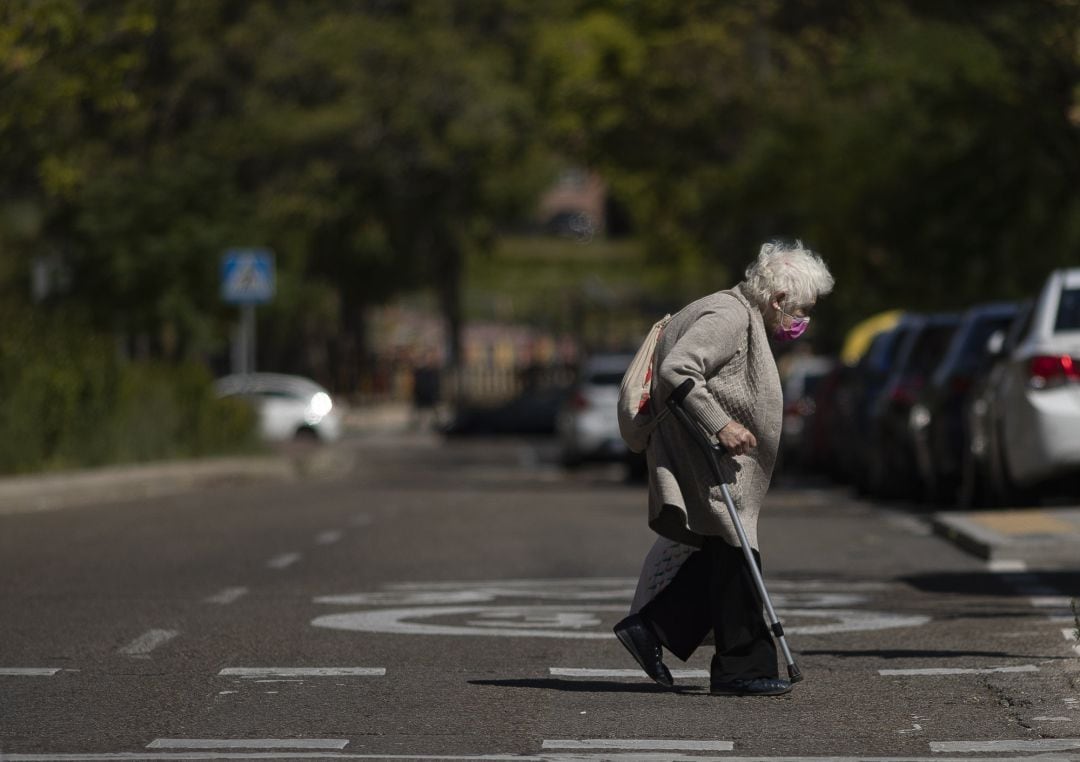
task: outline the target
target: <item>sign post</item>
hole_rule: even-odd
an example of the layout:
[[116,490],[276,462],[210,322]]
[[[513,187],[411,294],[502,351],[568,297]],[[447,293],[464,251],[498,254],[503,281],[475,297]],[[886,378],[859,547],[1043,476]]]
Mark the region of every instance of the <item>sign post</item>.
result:
[[254,373],[256,368],[256,305],[268,302],[273,298],[276,287],[276,273],[273,255],[269,250],[253,248],[234,248],[226,251],[221,260],[221,295],[224,302],[241,306],[241,320],[233,339],[231,364],[233,373]]

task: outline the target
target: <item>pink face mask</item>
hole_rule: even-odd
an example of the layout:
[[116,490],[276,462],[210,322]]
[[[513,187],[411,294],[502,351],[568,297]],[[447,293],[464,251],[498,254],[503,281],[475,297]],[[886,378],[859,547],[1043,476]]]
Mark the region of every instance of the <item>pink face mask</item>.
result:
[[796,317],[788,314],[780,309],[781,314],[790,319],[790,327],[784,329],[782,320],[775,330],[773,335],[776,340],[780,342],[785,342],[792,341],[802,336],[807,329],[810,321],[810,317]]

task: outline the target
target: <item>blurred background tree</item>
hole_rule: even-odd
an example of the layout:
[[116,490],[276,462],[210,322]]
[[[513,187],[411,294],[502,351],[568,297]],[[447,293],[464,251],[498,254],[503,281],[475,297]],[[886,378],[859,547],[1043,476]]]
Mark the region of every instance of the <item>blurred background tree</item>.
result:
[[[663,305],[734,283],[763,238],[797,236],[826,255],[840,282],[816,326],[835,345],[847,325],[881,308],[954,309],[976,301],[1025,295],[1056,265],[1074,260],[1080,243],[1080,4],[1073,0],[959,2],[775,0],[716,3],[693,0],[405,0],[190,3],[177,0],[11,0],[0,6],[0,296],[6,304],[71,315],[74,323],[115,338],[127,357],[201,361],[222,372],[233,314],[218,299],[219,257],[232,245],[265,245],[278,255],[278,295],[260,314],[263,366],[310,374],[341,390],[355,389],[367,307],[419,289],[431,293],[449,327],[450,358],[461,356],[464,278],[472,271],[487,290],[499,290],[498,274],[526,259],[538,268],[517,289],[543,285],[513,318],[577,324],[587,303],[559,291],[605,292],[605,272],[629,274]],[[507,235],[524,229],[542,188],[567,164],[597,171],[627,218],[628,245],[534,256]],[[596,251],[600,269],[579,267]]]
[[601,169],[628,206],[653,256],[676,262],[693,283],[701,261],[720,263],[732,282],[764,238],[796,235],[825,255],[838,277],[838,292],[825,303],[824,317],[835,330],[875,310],[900,306],[915,309],[957,309],[977,301],[1028,295],[1052,266],[1075,262],[1080,243],[1080,110],[1080,4],[1069,0],[970,3],[893,0],[881,3],[800,1],[752,3],[632,2],[582,2],[572,16],[547,25],[538,44],[543,68],[538,90],[552,114],[551,131],[562,146]]

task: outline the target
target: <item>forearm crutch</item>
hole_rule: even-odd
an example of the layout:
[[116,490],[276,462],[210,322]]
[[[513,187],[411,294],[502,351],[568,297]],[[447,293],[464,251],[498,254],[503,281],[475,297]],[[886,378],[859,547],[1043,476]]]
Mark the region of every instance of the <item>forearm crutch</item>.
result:
[[753,579],[760,599],[764,606],[769,624],[780,645],[787,667],[789,678],[792,683],[801,681],[803,677],[794,659],[786,641],[783,628],[776,614],[759,569],[753,555],[748,539],[720,468],[718,457],[726,453],[726,448],[710,439],[682,407],[682,403],[694,386],[693,379],[688,379],[672,392],[667,401],[667,406],[688,431],[702,449],[720,488],[741,545],[744,557]]

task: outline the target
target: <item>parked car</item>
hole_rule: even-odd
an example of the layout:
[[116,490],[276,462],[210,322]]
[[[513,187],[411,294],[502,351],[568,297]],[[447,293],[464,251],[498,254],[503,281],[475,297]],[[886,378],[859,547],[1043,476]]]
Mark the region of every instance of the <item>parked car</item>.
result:
[[585,360],[579,370],[577,378],[557,416],[556,427],[560,443],[561,461],[566,467],[573,467],[588,461],[626,461],[630,454],[620,436],[617,415],[617,406],[620,384],[623,376],[633,358],[633,354],[595,354]]
[[217,396],[242,398],[254,405],[258,416],[259,432],[264,440],[276,442],[294,439],[331,442],[340,438],[342,427],[341,415],[327,390],[312,380],[299,376],[269,373],[233,374],[217,380],[214,385]]
[[877,401],[884,389],[906,339],[921,319],[919,315],[907,313],[891,329],[883,331],[875,336],[868,349],[859,362],[845,378],[838,392],[837,408],[838,416],[832,449],[841,460],[843,470],[860,491],[869,492],[873,489],[870,479],[870,459],[872,442],[871,417]]
[[957,494],[957,502],[961,507],[988,506],[1007,502],[1009,489],[1002,480],[1001,453],[996,440],[996,427],[991,425],[992,412],[997,406],[997,395],[1006,364],[1005,359],[1019,343],[1029,329],[1035,301],[1030,300],[1020,304],[1016,316],[1006,330],[994,332],[988,339],[984,351],[986,360],[976,376],[963,413],[967,435],[966,447],[961,455],[960,481]]
[[996,303],[973,307],[964,313],[941,362],[920,394],[911,411],[911,422],[917,468],[923,496],[934,501],[953,501],[959,482],[962,456],[966,448],[969,435],[965,420],[967,402],[975,379],[989,359],[986,350],[987,341],[995,332],[1005,330],[1012,322],[1019,310],[1016,303]]
[[853,417],[850,407],[852,400],[850,380],[855,372],[855,367],[841,362],[835,363],[828,373],[817,383],[813,398],[814,412],[808,419],[800,458],[808,470],[826,475],[837,480],[850,480],[850,475],[844,470],[850,439],[844,427]]
[[820,356],[805,356],[794,359],[787,368],[782,386],[784,407],[781,440],[781,458],[788,467],[803,468],[809,465],[809,440],[817,409],[815,397],[819,385],[837,363],[831,358]]
[[452,419],[443,429],[444,434],[451,437],[475,435],[523,435],[550,436],[556,432],[556,418],[567,392],[565,386],[539,386],[527,390],[509,400],[496,404],[474,404],[461,406],[455,412]]
[[959,323],[959,316],[955,314],[934,314],[912,319],[883,389],[873,402],[868,421],[869,447],[868,492],[883,497],[917,497],[915,451],[911,423],[911,413],[917,398],[942,359]]
[[1080,267],[1052,272],[1031,310],[1017,326],[1012,343],[1003,342],[999,361],[988,378],[980,416],[987,447],[984,464],[997,493],[994,498],[1011,502],[1023,497],[1037,498],[1045,488],[1064,482],[1073,493],[1077,488],[1068,481],[1080,479]]

